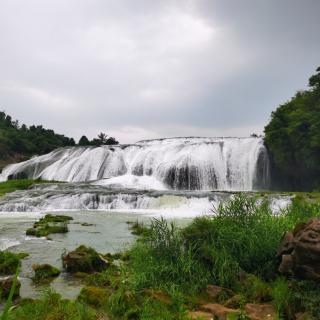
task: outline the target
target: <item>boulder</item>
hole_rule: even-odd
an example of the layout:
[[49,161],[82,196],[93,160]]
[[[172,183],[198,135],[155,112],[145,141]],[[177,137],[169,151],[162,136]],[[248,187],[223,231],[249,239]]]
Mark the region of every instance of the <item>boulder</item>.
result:
[[109,262],[98,254],[95,250],[89,247],[81,246],[75,250],[68,253],[62,256],[63,266],[68,272],[76,273],[77,272],[84,272],[89,273],[96,272],[100,272],[107,268],[109,264]]
[[200,311],[190,311],[188,314],[188,316],[190,319],[199,320],[199,319],[204,320],[214,320],[212,313]]
[[242,295],[237,294],[232,297],[225,302],[224,305],[225,306],[229,308],[235,309],[240,308],[243,303],[244,298],[243,297]]
[[33,269],[35,274],[33,278],[33,280],[37,282],[42,281],[48,281],[52,280],[60,274],[60,270],[48,264],[36,264],[32,266]]
[[269,304],[246,304],[245,307],[245,311],[250,320],[274,320],[278,319],[276,312],[273,306]]
[[[0,299],[6,299],[9,295],[11,288],[13,284],[14,276],[10,276],[8,277],[0,278]],[[17,280],[16,283],[16,287],[14,292],[13,297],[18,297],[19,295],[21,284],[19,280]]]
[[221,320],[226,320],[230,317],[239,315],[239,311],[234,309],[228,308],[220,304],[216,304],[211,303],[209,304],[202,305],[200,308],[201,310],[202,311],[211,313],[214,317],[214,319]]
[[320,218],[311,218],[308,222],[297,225],[295,229],[291,232],[287,232],[282,239],[278,252],[278,256],[281,261],[278,271],[283,274],[293,275],[299,278],[320,281]]
[[233,292],[229,289],[222,287],[214,285],[207,285],[206,289],[206,293],[210,299],[210,300],[215,301],[227,300],[229,298],[233,296]]

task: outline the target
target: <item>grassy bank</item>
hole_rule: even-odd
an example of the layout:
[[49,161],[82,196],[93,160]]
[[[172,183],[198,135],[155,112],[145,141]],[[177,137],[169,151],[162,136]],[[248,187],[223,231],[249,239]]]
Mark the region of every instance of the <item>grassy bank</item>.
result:
[[[179,228],[175,224],[162,219],[154,219],[149,226],[135,224],[130,226],[139,237],[132,247],[126,252],[112,255],[108,254],[103,257],[109,262],[105,271],[89,274],[77,272],[74,276],[82,279],[84,287],[76,301],[66,301],[54,292],[47,292],[43,299],[37,300],[20,301],[15,309],[9,313],[9,319],[15,320],[20,319],[79,319],[83,320],[100,319],[185,320],[195,318],[190,312],[200,310],[204,304],[214,302],[237,311],[230,319],[249,319],[246,314],[247,303],[258,304],[268,304],[275,310],[276,316],[272,319],[296,319],[297,314],[305,314],[305,319],[320,319],[320,289],[317,283],[284,277],[278,273],[279,262],[276,258],[280,240],[285,232],[291,230],[298,224],[320,214],[320,204],[296,199],[291,206],[276,216],[272,214],[267,202],[258,202],[255,198],[238,194],[230,202],[215,209],[215,215],[196,218],[187,227]],[[221,293],[214,298],[208,294],[207,285],[215,285],[222,288]]]
[[20,180],[9,180],[4,182],[0,182],[0,196],[2,196],[6,194],[7,193],[13,192],[19,190],[23,190],[27,189],[36,184],[47,183],[51,183],[56,181],[37,180],[27,179],[22,179]]

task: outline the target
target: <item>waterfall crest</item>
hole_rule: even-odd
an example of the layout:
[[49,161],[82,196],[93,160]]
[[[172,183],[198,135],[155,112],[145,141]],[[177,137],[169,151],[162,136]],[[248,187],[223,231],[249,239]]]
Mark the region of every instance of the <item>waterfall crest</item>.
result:
[[81,147],[61,148],[42,156],[35,157],[27,161],[7,166],[0,176],[1,181],[14,178],[27,178],[74,182],[85,182],[99,180],[95,183],[115,187],[131,187],[138,186],[142,189],[155,189],[162,190],[166,189],[185,190],[215,190],[246,191],[268,188],[269,180],[269,164],[267,152],[262,138],[172,138],[166,139],[143,141],[130,145],[105,146],[97,147]]

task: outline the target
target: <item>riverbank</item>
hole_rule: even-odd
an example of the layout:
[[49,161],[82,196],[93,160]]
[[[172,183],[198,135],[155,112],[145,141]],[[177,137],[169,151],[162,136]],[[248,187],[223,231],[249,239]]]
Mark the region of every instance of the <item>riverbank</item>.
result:
[[[179,227],[172,222],[161,219],[154,219],[142,225],[138,223],[134,225],[134,233],[139,235],[136,241],[120,254],[103,255],[108,261],[108,266],[104,271],[91,274],[69,274],[83,285],[81,291],[75,300],[65,300],[52,291],[46,292],[43,298],[32,300],[17,300],[17,306],[10,314],[11,319],[73,319],[212,319],[214,313],[220,319],[262,319],[261,313],[269,319],[320,319],[320,292],[315,282],[300,279],[292,276],[288,278],[278,272],[280,261],[276,256],[284,232],[292,230],[298,224],[318,215],[320,211],[320,204],[296,199],[288,209],[282,211],[280,215],[274,216],[266,203],[257,203],[254,199],[240,194],[233,200],[218,208],[215,216],[195,218],[187,227]],[[261,318],[254,318],[254,312],[260,312]]]

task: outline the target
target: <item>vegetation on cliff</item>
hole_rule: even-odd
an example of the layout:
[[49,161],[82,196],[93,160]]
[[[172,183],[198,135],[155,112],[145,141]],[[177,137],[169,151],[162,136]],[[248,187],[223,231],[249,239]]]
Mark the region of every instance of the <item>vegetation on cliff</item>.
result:
[[[20,124],[18,120],[13,120],[11,116],[0,110],[0,169],[7,164],[22,161],[27,159],[34,155],[41,155],[50,152],[59,147],[71,146],[75,146],[76,144],[73,138],[70,138],[60,134],[55,133],[54,130],[46,129],[41,125],[34,125],[28,126],[24,124]],[[114,137],[109,137],[104,133],[100,133],[97,138],[90,140],[83,135],[80,139],[78,145],[83,146],[93,146],[118,144],[118,141]]]
[[29,127],[24,124],[20,125],[17,120],[12,120],[11,116],[4,112],[0,112],[0,160],[10,159],[15,157],[26,158],[36,154],[42,154],[47,153],[59,147],[68,146],[74,146],[75,142],[72,138],[68,138],[63,135],[55,133],[53,130],[47,129],[40,125],[37,126],[33,125]]
[[270,154],[273,167],[273,172],[274,180],[278,182],[276,186],[279,187],[294,190],[311,190],[320,188],[320,87],[320,66],[315,74],[309,80],[309,89],[297,92],[293,98],[279,107],[272,114],[270,123],[265,128],[265,142]]

